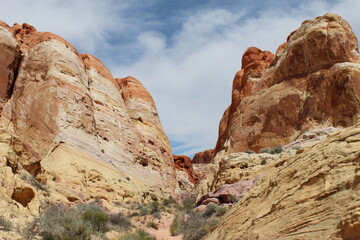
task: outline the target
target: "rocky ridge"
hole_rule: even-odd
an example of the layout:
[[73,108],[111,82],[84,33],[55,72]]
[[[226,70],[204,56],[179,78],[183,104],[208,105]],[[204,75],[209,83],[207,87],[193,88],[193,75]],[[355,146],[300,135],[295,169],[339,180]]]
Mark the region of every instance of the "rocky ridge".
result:
[[154,102],[150,94],[138,80],[132,77],[115,79],[104,65],[94,56],[87,54],[79,54],[73,46],[60,37],[48,32],[39,32],[28,24],[9,26],[1,21],[0,26],[0,48],[1,52],[0,71],[0,149],[1,155],[0,170],[1,174],[0,181],[1,203],[0,214],[16,222],[23,218],[31,218],[32,214],[36,215],[43,204],[53,202],[75,204],[96,200],[102,201],[102,205],[111,207],[114,202],[132,199],[139,201],[146,201],[162,199],[180,193],[169,141],[162,128]]
[[360,85],[358,80],[360,76],[359,66],[358,40],[348,23],[340,17],[334,14],[327,14],[323,16],[303,22],[300,28],[292,33],[286,42],[279,47],[275,55],[252,47],[243,54],[242,68],[236,75],[233,82],[232,99],[231,104],[222,117],[219,127],[219,135],[214,155],[225,148],[228,153],[250,150],[258,151],[262,148],[269,147],[283,146],[299,138],[305,132],[315,128],[324,127],[347,127],[356,123],[359,118]]
[[[226,184],[240,184],[261,177],[224,217],[214,231],[205,238],[208,239],[359,239],[358,169],[360,152],[359,140],[360,72],[358,41],[349,24],[339,16],[334,14],[328,14],[303,22],[299,29],[290,34],[286,42],[279,47],[272,60],[265,58],[272,55],[250,47],[244,54],[243,68],[235,75],[231,104],[224,114],[219,127],[219,136],[212,162],[209,167],[210,173],[200,186],[200,196],[208,194],[212,196]],[[282,153],[273,155],[265,153],[254,154],[261,149],[282,146]],[[264,66],[246,76],[246,67],[252,60],[256,66]]]

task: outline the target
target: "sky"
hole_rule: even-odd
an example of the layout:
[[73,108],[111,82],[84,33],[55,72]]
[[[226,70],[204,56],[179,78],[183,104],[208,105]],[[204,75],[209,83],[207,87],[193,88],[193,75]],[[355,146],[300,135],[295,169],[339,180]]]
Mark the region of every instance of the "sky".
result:
[[241,57],[245,50],[252,45],[275,53],[278,46],[284,42],[289,34],[300,26],[303,21],[330,12],[339,14],[349,22],[356,34],[360,35],[360,0],[330,0],[326,1],[306,0],[190,0],[38,0],[1,0],[0,19],[10,24],[26,22],[36,27],[38,31],[52,32],[64,38],[77,48],[80,53],[89,53],[96,56],[105,64],[115,77],[133,76],[140,80],[152,95],[155,101],[163,127],[171,142],[174,154],[192,155],[197,152],[212,148],[216,145],[219,122],[226,107],[230,104],[232,80],[235,74],[241,67]]

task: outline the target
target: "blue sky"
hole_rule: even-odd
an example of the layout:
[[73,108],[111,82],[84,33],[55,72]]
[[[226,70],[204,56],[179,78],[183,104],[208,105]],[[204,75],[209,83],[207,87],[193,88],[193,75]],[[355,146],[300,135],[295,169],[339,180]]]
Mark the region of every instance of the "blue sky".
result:
[[274,52],[279,45],[285,41],[290,32],[298,28],[303,21],[330,12],[337,13],[345,18],[352,26],[356,34],[360,34],[360,0],[326,1],[290,0],[286,1],[264,0],[259,1],[231,0],[141,0],[105,0],[101,1],[89,0],[23,0],[11,1],[0,0],[1,4],[0,13],[1,19],[9,24],[27,22],[34,26],[40,31],[48,31],[60,35],[71,43],[82,53],[90,53],[101,59],[115,77],[125,77],[129,75],[136,77],[146,86],[155,100],[163,126],[173,145],[173,153],[191,155],[197,152],[214,147],[217,138],[218,124],[223,113],[230,102],[232,81],[234,75],[240,68],[241,55],[250,45]]

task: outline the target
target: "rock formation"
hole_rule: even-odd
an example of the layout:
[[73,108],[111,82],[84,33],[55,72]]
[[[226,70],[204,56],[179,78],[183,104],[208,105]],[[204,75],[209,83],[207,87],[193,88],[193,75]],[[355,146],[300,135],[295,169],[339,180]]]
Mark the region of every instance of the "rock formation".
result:
[[339,127],[349,127],[358,121],[360,109],[360,73],[358,47],[358,41],[348,23],[340,17],[334,14],[327,14],[305,22],[289,36],[287,42],[281,45],[274,56],[270,53],[252,47],[245,51],[242,62],[242,68],[236,75],[233,82],[232,101],[222,118],[219,127],[219,135],[215,150],[215,154],[224,149],[230,153],[242,151],[249,149],[257,151],[265,147],[282,146],[299,138],[304,132],[314,128],[330,126]]
[[360,178],[359,174],[360,152],[360,125],[340,131],[321,142],[292,157],[280,159],[277,164],[277,170],[263,178],[248,194],[244,196],[226,216],[211,235],[206,239],[315,239],[360,239],[359,216],[360,205],[359,198]]
[[154,102],[148,91],[134,78],[115,79],[106,67],[96,57],[86,54],[78,54],[75,48],[63,39],[51,33],[39,32],[28,24],[9,26],[1,21],[0,26],[0,139],[1,205],[0,214],[15,217],[28,209],[35,214],[43,202],[81,203],[90,199],[101,199],[106,204],[127,199],[132,199],[149,201],[173,196],[177,182],[169,141],[162,128]]
[[[243,58],[243,69],[236,74],[233,85],[232,102],[226,111],[220,123],[218,140],[212,162],[213,173],[208,175],[200,187],[201,194],[218,189],[223,184],[263,177],[239,201],[232,210],[228,212],[217,227],[206,239],[360,239],[359,206],[359,178],[358,173],[360,154],[360,64],[358,49],[358,41],[347,22],[335,14],[328,14],[303,22],[299,29],[290,34],[286,43],[281,44],[271,62],[264,56],[271,56],[253,47],[247,50]],[[249,150],[259,151],[261,148],[283,146],[284,152],[275,156],[256,154]],[[247,75],[247,67],[253,61],[257,67],[263,65]]]
[[206,151],[196,153],[191,161],[194,164],[205,164],[210,163],[213,157],[213,149],[207,149],[209,150],[204,150]]

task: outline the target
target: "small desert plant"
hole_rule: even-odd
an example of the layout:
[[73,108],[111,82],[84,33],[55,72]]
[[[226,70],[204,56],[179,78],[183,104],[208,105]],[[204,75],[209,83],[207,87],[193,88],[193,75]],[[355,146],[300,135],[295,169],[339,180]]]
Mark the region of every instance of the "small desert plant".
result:
[[206,220],[201,213],[192,212],[191,214],[190,212],[190,219],[185,222],[184,229],[186,229],[186,231],[184,231],[184,240],[199,240],[203,238],[207,233],[206,229],[205,228],[206,224]]
[[280,146],[276,146],[278,147],[273,148],[270,150],[270,154],[280,154],[282,151],[282,147]]
[[168,199],[163,199],[162,202],[163,207],[164,206],[168,206],[172,204],[176,205],[177,204],[176,199],[175,201],[171,195]]
[[109,216],[98,206],[95,204],[84,204],[86,205],[81,205],[76,208],[66,208],[58,206],[49,206],[43,214],[28,225],[24,230],[24,235],[26,239],[32,239],[36,233],[41,236],[45,240],[50,240],[54,239],[63,240],[81,240],[90,239],[90,236],[96,234],[102,234],[108,230],[107,224],[109,220]]
[[11,222],[3,218],[5,217],[1,216],[0,217],[0,230],[9,231],[12,229],[12,225]]
[[129,218],[125,216],[121,213],[117,213],[117,214],[110,215],[110,220],[111,224],[112,224],[120,228],[125,230],[130,228],[131,226],[131,222]]
[[271,149],[269,148],[261,148],[259,151],[259,153],[270,153]]
[[266,159],[262,159],[261,161],[261,165],[266,165],[267,162]]
[[160,211],[160,207],[158,202],[156,201],[152,202],[149,204],[149,213],[152,214],[156,212],[159,212]]
[[189,195],[184,196],[182,204],[182,209],[186,211],[186,212],[190,212],[192,210],[196,207],[196,195],[194,194],[187,194]]
[[24,173],[20,175],[20,179],[21,179],[28,182],[29,183],[38,190],[43,190],[41,191],[48,192],[49,190],[49,186],[36,180],[35,176],[31,174],[28,173]]
[[134,232],[129,232],[124,235],[123,236],[118,239],[120,240],[156,240],[152,237],[146,232],[142,229],[139,229]]
[[180,212],[180,211],[175,214],[175,217],[170,227],[170,232],[172,236],[176,236],[182,233],[184,224],[184,220],[185,216],[184,212]]
[[152,216],[158,219],[162,219],[160,218],[162,217],[160,212],[158,211],[153,213],[152,212]]
[[207,207],[203,214],[204,217],[207,218],[211,217],[217,210],[218,205],[212,202],[211,202],[207,204]]
[[158,224],[152,221],[149,222],[145,225],[150,228],[152,228],[156,230],[160,229],[159,228]]
[[219,206],[216,210],[215,216],[216,215],[218,217],[220,217],[224,215],[227,211],[227,208],[224,206]]

